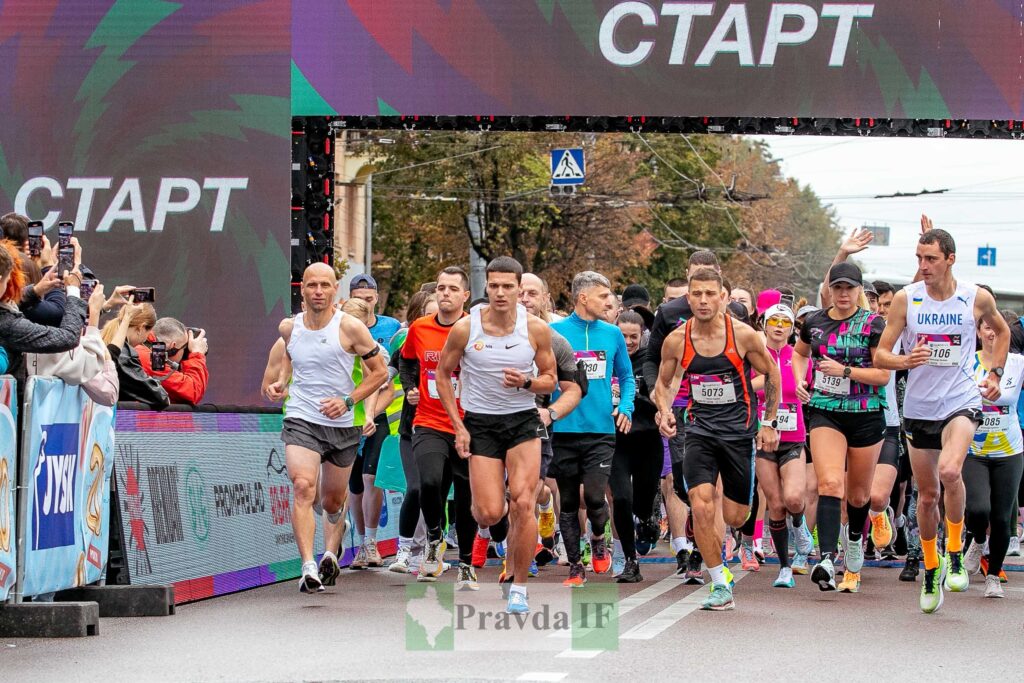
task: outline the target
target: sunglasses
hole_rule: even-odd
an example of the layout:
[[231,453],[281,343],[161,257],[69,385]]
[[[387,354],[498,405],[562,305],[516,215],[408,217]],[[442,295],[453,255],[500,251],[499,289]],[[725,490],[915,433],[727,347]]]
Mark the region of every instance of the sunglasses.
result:
[[780,328],[791,327],[793,326],[793,322],[787,318],[778,317],[774,317],[766,320],[766,325]]

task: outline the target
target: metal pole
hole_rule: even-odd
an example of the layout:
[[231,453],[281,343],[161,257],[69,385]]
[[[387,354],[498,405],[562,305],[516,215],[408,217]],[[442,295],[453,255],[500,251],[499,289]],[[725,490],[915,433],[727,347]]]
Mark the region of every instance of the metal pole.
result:
[[365,267],[365,273],[371,274],[373,249],[373,175],[372,173],[367,176],[365,184],[365,253],[364,257]]
[[478,210],[479,204],[475,200],[470,202],[470,210],[467,218],[471,239],[469,254],[471,290],[471,299],[475,300],[484,296],[486,288],[486,261],[472,245],[482,243],[483,233]]

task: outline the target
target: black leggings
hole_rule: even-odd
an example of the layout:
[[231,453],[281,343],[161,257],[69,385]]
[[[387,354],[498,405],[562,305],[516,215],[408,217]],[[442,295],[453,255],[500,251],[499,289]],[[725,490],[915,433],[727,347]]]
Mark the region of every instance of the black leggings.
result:
[[449,489],[454,484],[456,538],[459,545],[459,561],[470,565],[477,525],[472,514],[468,462],[458,456],[454,446],[454,436],[432,430],[423,430],[423,435],[418,427],[413,441],[415,457],[420,479],[420,504],[430,541],[441,539],[443,521]]
[[401,461],[406,481],[406,489],[399,515],[399,536],[405,538],[413,538],[420,515],[420,485],[418,468],[413,453],[411,438],[403,436],[400,440],[400,451]]
[[1011,529],[1015,503],[1024,470],[1024,455],[1019,453],[1008,457],[976,457],[969,454],[963,466],[963,478],[966,490],[966,527],[976,543],[983,543],[987,535],[989,540],[989,575],[997,575],[1001,571],[1011,536],[1015,532]]
[[664,462],[663,447],[659,431],[644,431],[617,435],[615,452],[609,481],[614,503],[614,523],[626,558],[634,559],[636,555],[635,542],[634,513],[642,522],[647,520],[653,515],[653,507]]

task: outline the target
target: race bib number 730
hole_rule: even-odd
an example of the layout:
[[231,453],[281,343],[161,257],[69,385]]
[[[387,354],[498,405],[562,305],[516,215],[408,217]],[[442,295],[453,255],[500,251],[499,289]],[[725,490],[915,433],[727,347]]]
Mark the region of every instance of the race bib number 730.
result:
[[596,351],[576,351],[574,355],[577,361],[583,361],[586,369],[586,375],[588,380],[604,380],[607,376],[607,365],[606,352],[601,349]]

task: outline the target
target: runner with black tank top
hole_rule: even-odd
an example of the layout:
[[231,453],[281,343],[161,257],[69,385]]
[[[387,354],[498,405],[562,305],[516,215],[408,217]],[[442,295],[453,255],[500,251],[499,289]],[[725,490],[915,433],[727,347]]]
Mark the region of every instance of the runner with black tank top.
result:
[[[338,574],[338,563],[333,551],[340,546],[343,526],[340,522],[351,470],[360,441],[361,429],[354,425],[352,408],[377,390],[387,379],[388,373],[378,346],[365,326],[355,318],[333,308],[337,282],[333,268],[319,262],[305,269],[301,290],[306,311],[281,322],[279,331],[287,350],[277,381],[268,387],[268,395],[273,401],[288,397],[282,431],[287,469],[294,493],[292,525],[302,564],[300,590],[305,593],[322,592],[325,584],[332,586]],[[316,526],[313,506],[319,484],[321,504],[326,514],[325,543],[327,549],[318,568],[312,553]],[[362,358],[363,374],[358,384],[353,378],[356,356]]]
[[[794,348],[788,343],[795,319],[792,309],[782,303],[767,308],[762,316],[767,351],[780,370],[782,396],[776,416],[780,435],[780,445],[774,452],[758,451],[756,465],[757,480],[766,498],[769,529],[780,565],[780,571],[773,587],[795,588],[793,573],[807,574],[808,557],[813,550],[813,539],[804,519],[805,489],[804,443],[806,435],[802,405],[796,394],[796,384],[792,368]],[[757,375],[751,384],[758,393],[759,404],[763,406],[764,375]],[[791,564],[789,556],[789,526],[793,529],[796,552]]]
[[[922,219],[923,232],[916,248],[918,275],[915,282],[894,295],[878,354],[878,365],[889,369],[909,371],[904,407],[904,423],[909,443],[911,463],[918,489],[917,512],[925,569],[919,605],[924,613],[935,613],[943,604],[943,589],[959,593],[968,589],[969,578],[963,563],[963,537],[965,498],[962,471],[971,443],[982,420],[982,399],[994,403],[998,401],[1010,337],[1008,326],[996,308],[996,301],[988,292],[973,285],[956,282],[951,271],[957,257],[954,239],[945,231],[931,228],[930,221]],[[974,374],[976,326],[982,320],[993,329],[991,366],[985,378],[979,383]],[[943,493],[946,522],[946,556],[940,558],[937,541],[940,489]],[[893,350],[897,340],[902,341],[903,354],[896,354]]]
[[[835,564],[840,533],[841,501],[845,497],[849,522],[846,540],[846,571],[839,591],[853,593],[859,592],[864,558],[863,533],[868,516],[871,484],[885,432],[884,408],[885,400],[884,387],[889,379],[889,372],[874,367],[873,359],[884,325],[882,318],[862,307],[862,274],[855,264],[845,262],[832,266],[827,276],[833,306],[807,316],[795,347],[793,369],[794,377],[804,389],[812,392],[805,414],[810,435],[818,484],[817,522],[821,559],[812,571],[811,578],[822,591],[836,590]],[[807,387],[808,360],[814,359],[814,389]]]
[[[523,267],[512,257],[497,257],[486,268],[488,303],[474,307],[469,317],[455,324],[442,352],[438,371],[443,377],[461,366],[463,418],[450,384],[439,387],[439,397],[455,430],[455,445],[460,457],[469,460],[470,483],[473,496],[473,515],[479,525],[486,527],[498,524],[508,514],[508,564],[514,567],[506,611],[516,614],[529,612],[525,585],[537,538],[537,522],[534,511],[540,468],[540,437],[544,433],[534,397],[555,391],[557,374],[548,325],[517,303]],[[472,565],[461,564],[460,575],[474,573]]]
[[[693,316],[688,296],[684,295],[664,303],[657,309],[650,333],[644,365],[644,376],[648,387],[656,387],[662,359],[662,347],[667,337]],[[702,563],[703,559],[694,539],[692,517],[688,512],[684,524],[684,533],[693,548],[692,552],[685,553],[679,542],[672,543],[679,563],[685,559],[686,564],[677,568],[677,574],[682,575],[688,584],[703,584]],[[680,429],[668,441],[673,489],[677,497],[689,507],[689,500],[684,483],[683,464],[685,456],[685,431]],[[717,256],[711,250],[699,250],[691,254],[688,262],[687,279],[701,268],[710,268],[720,273],[721,269]],[[689,385],[684,379],[672,401],[673,414],[677,423],[682,423],[689,400]]]
[[[780,395],[780,370],[767,352],[763,338],[755,330],[723,313],[725,305],[721,274],[709,268],[701,268],[690,278],[688,296],[694,315],[682,328],[671,333],[665,341],[655,396],[662,435],[672,438],[681,427],[686,435],[684,483],[691,502],[695,536],[713,583],[711,594],[702,604],[702,610],[728,610],[734,608],[732,589],[720,554],[725,531],[717,526],[719,513],[727,524],[738,529],[749,517],[754,484],[754,459],[757,448],[772,453],[779,443],[776,418]],[[685,377],[689,381],[691,400],[682,425],[677,427],[671,403]],[[759,428],[757,399],[750,382],[751,367],[766,376],[764,421]],[[721,475],[721,495],[716,491]]]

